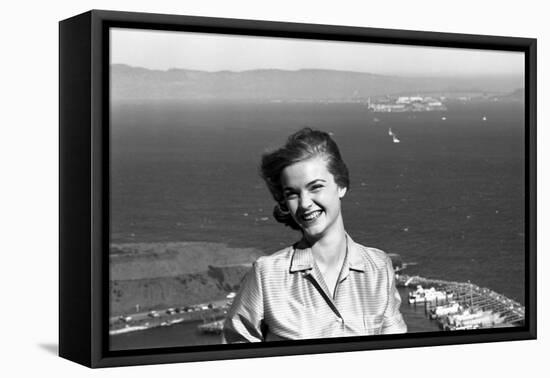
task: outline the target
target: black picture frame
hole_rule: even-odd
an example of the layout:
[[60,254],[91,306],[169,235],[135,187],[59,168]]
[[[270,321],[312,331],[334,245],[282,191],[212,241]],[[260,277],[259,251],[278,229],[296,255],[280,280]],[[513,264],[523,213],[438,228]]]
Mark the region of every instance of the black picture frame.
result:
[[[59,23],[59,173],[60,228],[59,235],[59,356],[90,367],[103,367],[274,356],[489,342],[536,339],[537,332],[536,301],[536,39],[320,25],[214,18],[92,10]],[[110,351],[108,346],[109,288],[108,276],[109,226],[109,30],[113,27],[293,38],[397,44],[423,46],[515,51],[525,53],[525,224],[525,321],[523,327],[469,330],[452,333],[430,332],[413,334],[310,340],[284,341],[272,343],[175,347],[118,351]]]

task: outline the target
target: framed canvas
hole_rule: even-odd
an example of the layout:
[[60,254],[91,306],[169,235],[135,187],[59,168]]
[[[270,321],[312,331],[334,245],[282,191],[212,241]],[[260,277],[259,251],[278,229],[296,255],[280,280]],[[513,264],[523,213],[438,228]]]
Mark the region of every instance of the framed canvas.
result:
[[[536,339],[536,39],[104,11],[94,10],[60,22],[60,188],[59,355],[90,367],[99,367],[518,340]],[[274,171],[269,159],[300,147],[303,154]],[[324,138],[322,152],[310,141]]]

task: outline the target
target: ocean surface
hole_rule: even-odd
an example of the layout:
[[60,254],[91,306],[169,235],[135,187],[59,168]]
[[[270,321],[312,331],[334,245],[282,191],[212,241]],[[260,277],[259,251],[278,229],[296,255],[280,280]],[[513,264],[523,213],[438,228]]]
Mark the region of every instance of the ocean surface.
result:
[[[525,276],[525,165],[524,105],[517,102],[449,102],[447,112],[397,113],[372,113],[362,104],[237,104],[219,103],[187,104],[160,102],[113,104],[111,115],[111,243],[193,241],[221,242],[236,247],[255,247],[268,254],[297,241],[299,234],[277,223],[270,215],[274,204],[258,173],[259,157],[267,149],[280,146],[289,134],[305,126],[331,131],[350,170],[351,185],[343,202],[343,213],[346,230],[356,242],[401,255],[404,261],[415,264],[408,267],[406,273],[447,280],[468,281],[492,289],[524,304]],[[390,127],[398,136],[400,143],[393,143],[388,131]]]

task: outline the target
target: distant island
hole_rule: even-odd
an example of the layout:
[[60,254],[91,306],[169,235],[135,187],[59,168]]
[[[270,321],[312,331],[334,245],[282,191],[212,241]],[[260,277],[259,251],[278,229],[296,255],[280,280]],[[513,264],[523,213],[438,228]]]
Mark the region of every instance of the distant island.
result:
[[191,101],[241,101],[283,103],[318,102],[325,103],[366,103],[369,98],[385,96],[478,96],[511,96],[518,91],[523,91],[524,78],[520,76],[446,77],[406,77],[382,75],[369,73],[315,69],[303,69],[294,71],[273,69],[250,70],[241,72],[227,71],[211,72],[181,69],[153,70],[121,64],[112,64],[111,69],[111,97],[112,101],[168,100]]
[[444,111],[448,108],[443,104],[444,98],[442,97],[438,98],[417,96],[400,96],[396,98],[388,97],[380,99],[376,102],[371,102],[370,97],[367,104],[368,109],[374,112],[415,112],[438,111]]

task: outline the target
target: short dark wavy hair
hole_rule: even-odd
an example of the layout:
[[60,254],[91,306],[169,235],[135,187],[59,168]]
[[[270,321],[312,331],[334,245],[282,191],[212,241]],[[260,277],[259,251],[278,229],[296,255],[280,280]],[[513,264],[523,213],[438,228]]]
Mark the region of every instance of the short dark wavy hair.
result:
[[273,214],[275,219],[279,222],[296,230],[300,230],[299,226],[294,220],[286,207],[281,182],[281,174],[284,169],[290,165],[316,157],[321,156],[327,161],[327,169],[334,177],[336,184],[342,188],[349,188],[350,184],[349,173],[348,169],[343,160],[337,145],[328,133],[306,127],[289,136],[284,146],[280,148],[262,155],[260,173],[277,204],[274,209]]

